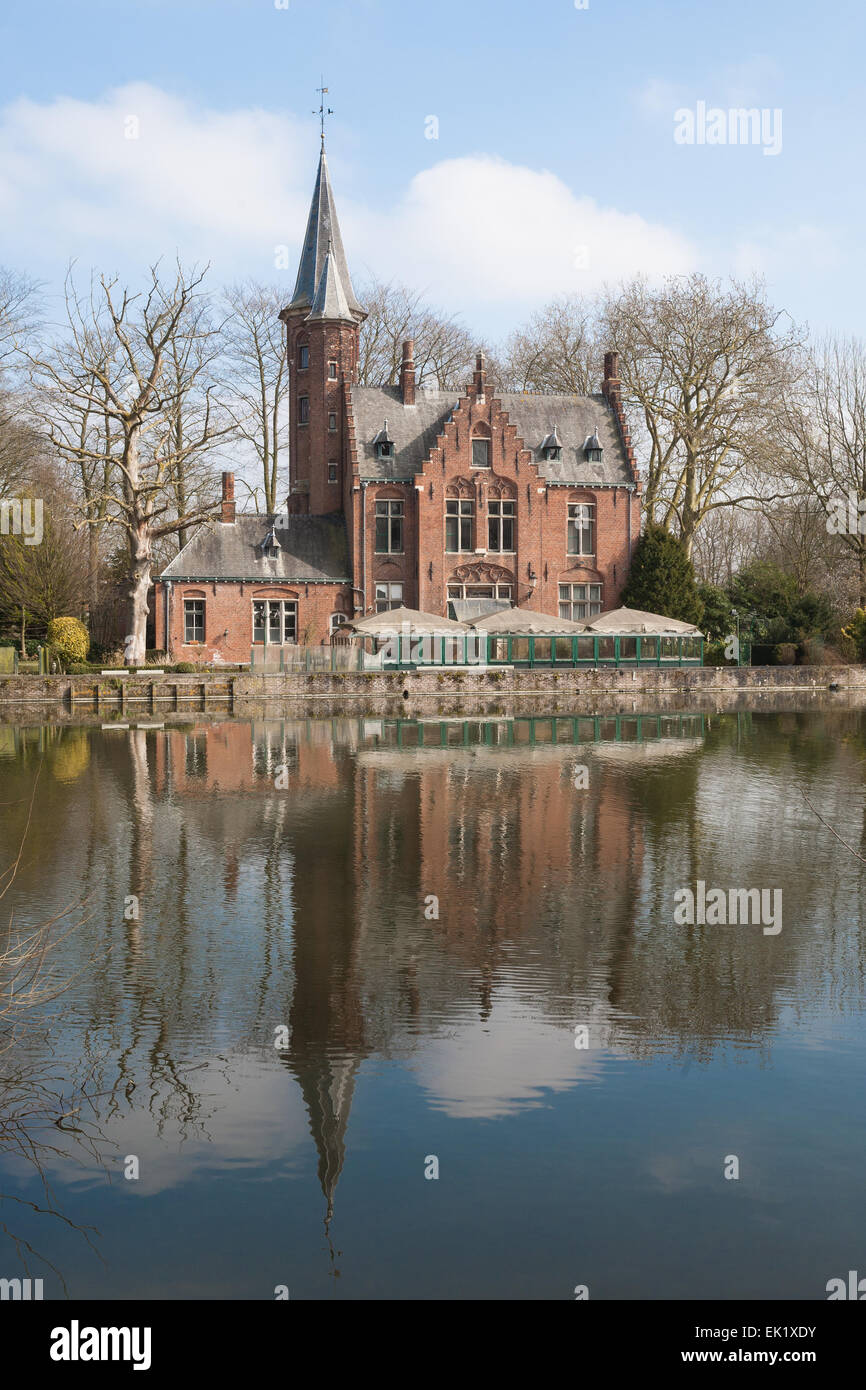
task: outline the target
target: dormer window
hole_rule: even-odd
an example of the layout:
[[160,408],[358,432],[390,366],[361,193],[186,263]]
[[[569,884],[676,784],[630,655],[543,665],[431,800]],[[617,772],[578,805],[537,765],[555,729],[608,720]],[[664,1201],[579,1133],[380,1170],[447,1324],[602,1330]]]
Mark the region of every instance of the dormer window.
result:
[[541,444],[541,452],[544,459],[550,461],[556,461],[561,460],[562,454],[562,443],[558,435],[558,430],[556,425],[554,424],[552,431],[546,435]]
[[602,463],[603,448],[598,438],[596,429],[592,435],[587,438],[584,445],[584,453],[588,462],[595,463]]
[[383,428],[378,432],[373,441],[375,456],[378,460],[393,459],[395,454],[395,445],[389,433],[387,419],[385,419]]
[[275,528],[271,527],[267,534],[261,543],[261,550],[263,558],[274,560],[278,559],[281,551],[281,547],[277,537]]

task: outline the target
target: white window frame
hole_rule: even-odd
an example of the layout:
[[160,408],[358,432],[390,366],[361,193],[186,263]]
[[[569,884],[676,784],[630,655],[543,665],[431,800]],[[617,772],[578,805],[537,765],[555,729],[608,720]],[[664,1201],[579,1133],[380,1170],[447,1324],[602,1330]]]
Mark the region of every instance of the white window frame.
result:
[[[567,554],[571,556],[594,557],[596,541],[595,527],[596,523],[596,507],[594,503],[568,503],[567,534]],[[589,548],[583,549],[587,527],[589,534]],[[577,548],[572,548],[573,540]]]
[[[206,599],[202,598],[189,597],[184,599],[184,640],[183,645],[194,646],[201,646],[205,645],[206,627]],[[189,618],[194,615],[187,611],[193,608],[200,608],[201,622],[201,637],[189,637]]]
[[[491,440],[485,436],[476,436],[471,439],[472,451],[472,459],[471,468],[488,469],[491,467]],[[475,460],[475,448],[476,444],[484,444],[486,451],[486,459],[484,463],[477,463]]]
[[560,617],[574,621],[579,621],[596,616],[603,611],[603,585],[595,582],[583,581],[577,583],[563,582],[558,585],[559,600],[558,609]]
[[[261,599],[253,598],[252,603],[252,646],[278,646],[298,644],[298,604],[296,600],[284,599]],[[259,625],[263,628],[264,637],[256,638],[256,608],[260,605],[264,608],[264,623]],[[272,632],[274,625],[271,620],[271,609],[279,610],[279,620],[277,626],[280,640],[272,640]],[[288,610],[293,610],[293,626],[294,635],[287,640],[286,635]]]
[[[473,544],[475,513],[474,502],[470,499],[455,497],[446,497],[445,524],[445,554],[456,554],[472,552],[474,548]],[[449,520],[457,522],[457,547],[451,547],[448,543]],[[466,526],[468,522],[468,544],[464,544],[464,534]]]
[[[505,498],[488,499],[488,552],[502,554],[516,554],[516,504],[514,499]],[[511,532],[512,546],[504,547],[503,540],[504,522],[511,521]],[[495,531],[498,537],[498,544],[491,543],[491,528]],[[505,507],[511,508],[509,512],[503,511]]]
[[403,606],[403,582],[380,581],[375,583],[375,609],[377,613],[386,612]]

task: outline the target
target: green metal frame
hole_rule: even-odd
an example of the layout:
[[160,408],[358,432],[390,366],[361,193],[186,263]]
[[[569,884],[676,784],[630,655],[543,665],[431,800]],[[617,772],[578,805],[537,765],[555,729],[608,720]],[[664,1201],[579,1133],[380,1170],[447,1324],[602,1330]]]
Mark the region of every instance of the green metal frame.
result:
[[[618,667],[703,667],[704,637],[689,635],[664,637],[632,634],[613,635],[599,634],[581,634],[570,637],[559,635],[542,636],[498,635],[489,633],[487,656],[489,665],[509,665],[532,668],[583,667],[613,666]],[[506,656],[491,656],[491,642],[506,642]],[[699,643],[699,656],[683,655],[684,643]],[[676,643],[674,656],[662,656],[662,642]],[[622,647],[623,642],[635,642],[635,655],[623,655]],[[558,652],[565,643],[571,643],[571,657],[560,656]],[[601,643],[612,644],[612,654],[600,654]],[[592,655],[582,655],[588,642],[592,642]],[[545,643],[539,655],[537,643]],[[515,643],[520,644],[515,655]]]
[[[705,716],[701,713],[648,715],[626,714],[603,716],[517,716],[513,719],[492,721],[480,719],[448,720],[381,720],[386,742],[400,748],[411,748],[421,750],[485,745],[503,747],[561,744],[577,745],[604,742],[654,742],[672,738],[703,738],[706,732]],[[363,736],[363,725],[358,724]]]

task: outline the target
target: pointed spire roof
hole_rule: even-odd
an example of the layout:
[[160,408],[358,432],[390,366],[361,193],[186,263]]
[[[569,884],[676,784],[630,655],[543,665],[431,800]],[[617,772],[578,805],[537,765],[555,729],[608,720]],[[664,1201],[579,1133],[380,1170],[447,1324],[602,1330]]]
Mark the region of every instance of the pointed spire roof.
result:
[[294,293],[287,310],[313,309],[329,253],[333,261],[333,271],[342,288],[347,307],[351,315],[362,316],[364,311],[355,297],[343,246],[325,152],[323,144],[321,151],[316,181],[298,271]]
[[352,313],[330,240],[328,250],[311,309],[305,320],[344,320],[352,323],[356,323],[356,317]]

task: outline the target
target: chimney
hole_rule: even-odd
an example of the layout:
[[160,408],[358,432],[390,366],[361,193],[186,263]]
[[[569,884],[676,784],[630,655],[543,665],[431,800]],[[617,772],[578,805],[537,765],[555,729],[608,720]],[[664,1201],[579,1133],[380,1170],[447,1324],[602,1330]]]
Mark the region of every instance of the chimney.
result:
[[486,376],[486,372],[485,361],[483,352],[479,351],[476,356],[476,364],[473,379],[473,394],[478,398],[484,398],[485,394]]
[[615,399],[619,401],[621,385],[619,375],[619,354],[615,351],[607,351],[604,356],[604,378],[602,382],[602,393],[612,405]]
[[403,405],[415,405],[415,391],[416,387],[414,357],[414,339],[404,340],[402,347],[403,355],[400,373],[400,383]]
[[234,523],[236,518],[234,488],[234,472],[222,472],[222,492],[221,521],[225,524]]

